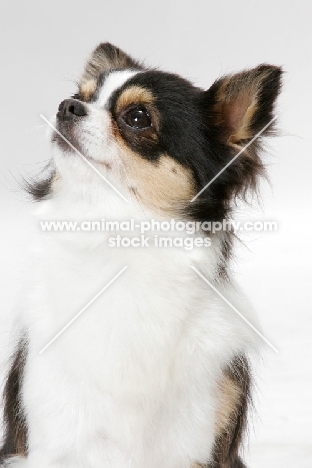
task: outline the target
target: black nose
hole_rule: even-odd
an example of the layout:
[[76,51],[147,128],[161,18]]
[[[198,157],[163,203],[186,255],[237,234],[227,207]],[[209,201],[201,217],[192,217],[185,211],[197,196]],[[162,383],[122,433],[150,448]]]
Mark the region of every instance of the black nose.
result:
[[61,102],[58,109],[57,118],[58,118],[63,121],[67,121],[72,120],[77,116],[81,117],[87,115],[87,112],[85,107],[83,103],[77,100],[73,99],[65,99],[65,100]]

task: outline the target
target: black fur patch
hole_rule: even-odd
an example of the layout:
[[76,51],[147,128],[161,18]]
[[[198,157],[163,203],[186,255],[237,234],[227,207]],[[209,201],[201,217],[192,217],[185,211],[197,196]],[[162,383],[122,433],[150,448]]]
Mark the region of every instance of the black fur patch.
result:
[[55,175],[55,171],[51,171],[48,175],[44,176],[39,176],[37,180],[31,179],[23,181],[23,188],[35,201],[39,201],[43,199],[48,197],[51,192],[52,183]]
[[15,455],[27,455],[27,426],[24,413],[21,402],[21,389],[23,378],[25,362],[27,354],[27,344],[25,339],[22,339],[19,343],[13,356],[11,367],[7,376],[4,391],[4,440],[3,445],[0,451],[0,465],[8,458]]

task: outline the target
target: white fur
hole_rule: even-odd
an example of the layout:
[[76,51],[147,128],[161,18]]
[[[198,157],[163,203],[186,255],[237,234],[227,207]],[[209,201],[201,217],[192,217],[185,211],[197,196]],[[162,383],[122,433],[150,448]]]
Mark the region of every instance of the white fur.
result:
[[98,99],[98,103],[101,107],[105,107],[105,106],[111,95],[116,89],[121,87],[127,80],[131,78],[138,73],[137,71],[125,70],[112,73],[106,78],[105,83],[101,91]]
[[[214,281],[220,250],[220,239],[216,238],[210,248],[198,248],[193,250],[144,248],[112,249],[107,246],[107,233],[40,232],[35,246],[37,258],[30,277],[30,305],[21,320],[30,342],[23,387],[23,399],[29,423],[29,456],[27,460],[13,460],[9,466],[28,468],[148,468],[190,468],[195,461],[204,463],[210,458],[214,435],[216,400],[216,385],[222,370],[236,355],[250,351],[258,345],[256,335],[190,268],[195,265],[210,281]],[[77,155],[54,148],[54,160],[61,179],[55,184],[53,197],[41,203],[37,214],[40,219],[142,219],[146,216],[156,216],[141,207],[131,195],[123,169],[120,149],[110,134],[109,116],[104,109],[103,95],[107,101],[113,89],[111,76],[108,87],[101,92],[101,103],[90,105],[91,113],[79,129],[86,156],[93,156],[96,166],[131,200],[127,204]],[[40,356],[40,351],[53,337],[126,264],[129,268]],[[217,286],[236,307],[256,326],[250,307],[237,288],[226,283]],[[112,169],[106,169],[104,161],[112,163]],[[115,88],[121,85],[119,74]]]

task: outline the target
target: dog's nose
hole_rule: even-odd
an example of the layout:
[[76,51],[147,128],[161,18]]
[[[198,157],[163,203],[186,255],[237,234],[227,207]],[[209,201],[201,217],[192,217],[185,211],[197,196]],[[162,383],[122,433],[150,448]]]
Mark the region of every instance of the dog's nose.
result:
[[86,108],[83,103],[77,100],[73,99],[66,99],[60,103],[58,110],[57,116],[60,120],[65,121],[73,120],[76,116],[79,117],[87,115],[87,111]]

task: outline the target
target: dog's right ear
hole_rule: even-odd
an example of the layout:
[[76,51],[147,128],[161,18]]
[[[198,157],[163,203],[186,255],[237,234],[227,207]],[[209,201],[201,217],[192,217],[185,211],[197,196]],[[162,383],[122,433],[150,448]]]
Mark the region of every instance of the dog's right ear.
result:
[[133,59],[119,48],[107,42],[99,44],[91,54],[87,62],[83,73],[80,79],[80,86],[84,86],[89,82],[96,81],[101,73],[104,73],[110,70],[124,69],[128,68],[143,69],[142,65]]

